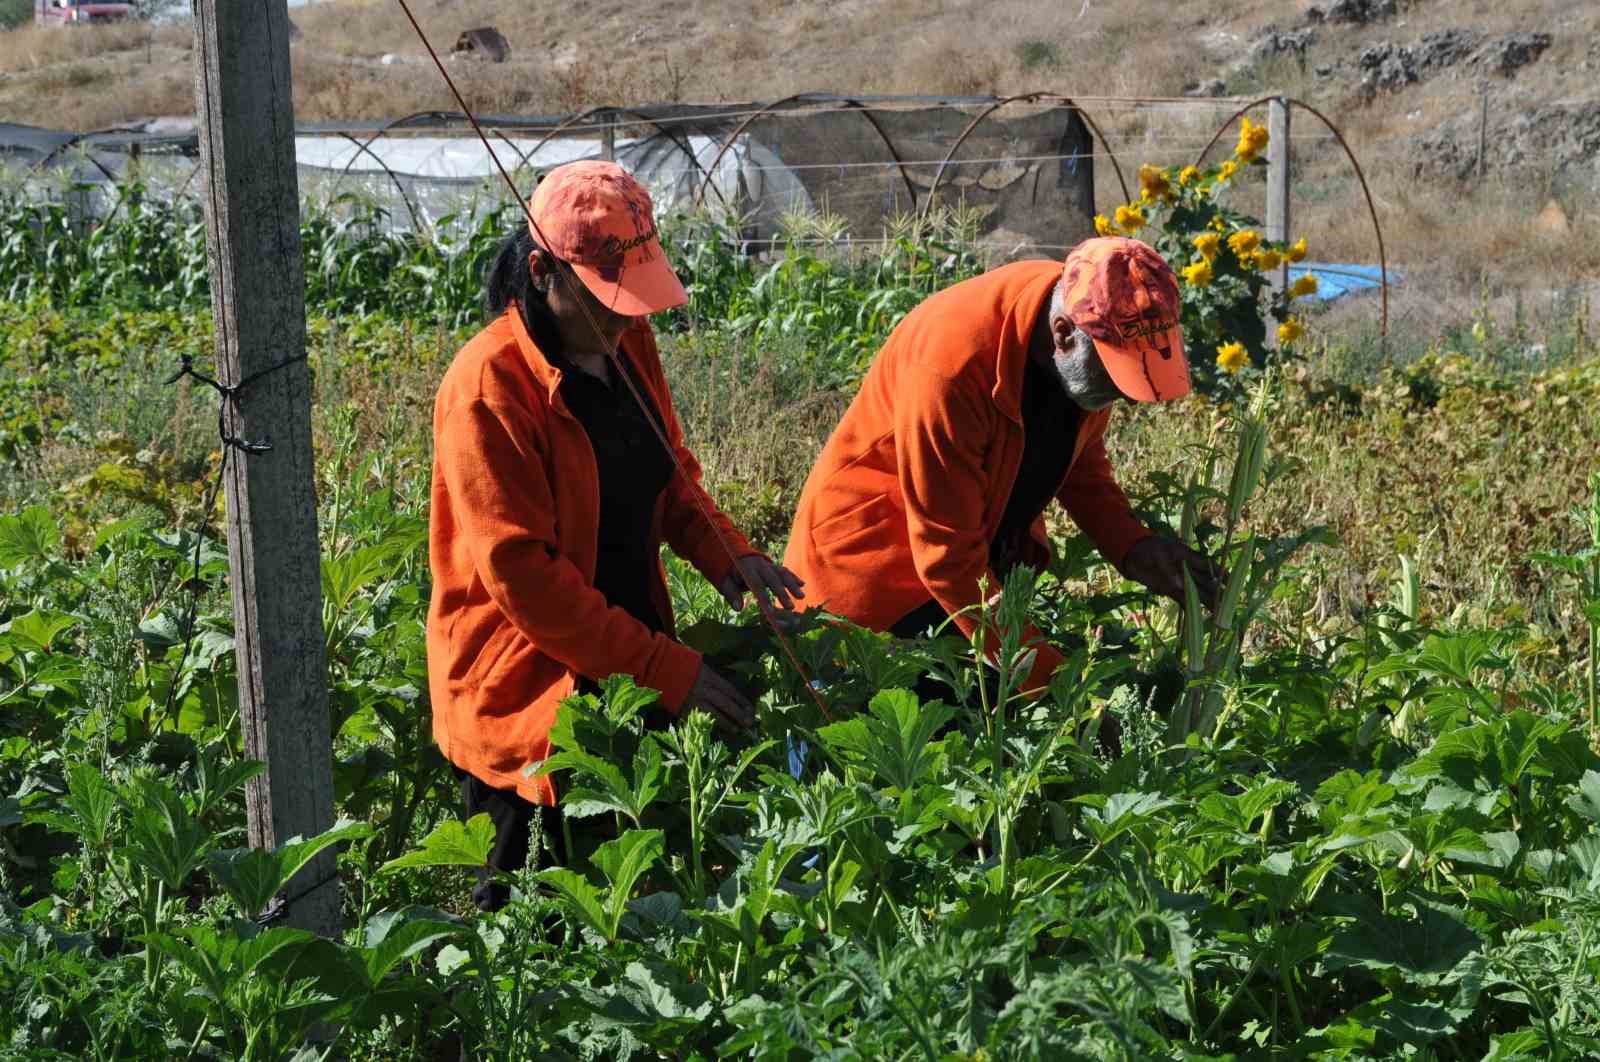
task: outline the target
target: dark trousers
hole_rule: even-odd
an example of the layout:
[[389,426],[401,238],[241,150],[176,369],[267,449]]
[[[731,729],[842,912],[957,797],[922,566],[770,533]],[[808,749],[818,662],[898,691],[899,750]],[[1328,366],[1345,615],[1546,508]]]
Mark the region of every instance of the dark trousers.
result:
[[555,863],[566,862],[560,812],[556,807],[536,804],[525,799],[512,790],[496,788],[456,766],[454,772],[459,780],[468,818],[480,813],[488,814],[495,828],[495,839],[489,855],[488,866],[477,871],[478,883],[472,892],[472,900],[481,911],[493,911],[503,907],[509,899],[509,887],[502,881],[495,880],[492,871],[511,872],[524,868],[528,864],[531,828],[537,815],[547,845],[553,850]]

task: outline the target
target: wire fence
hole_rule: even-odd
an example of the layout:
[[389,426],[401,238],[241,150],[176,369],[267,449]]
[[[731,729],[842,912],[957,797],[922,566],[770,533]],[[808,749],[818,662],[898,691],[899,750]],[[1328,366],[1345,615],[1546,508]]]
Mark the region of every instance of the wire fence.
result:
[[[744,243],[757,250],[790,233],[785,220],[796,212],[826,215],[838,230],[863,243],[883,235],[887,219],[951,206],[971,211],[981,237],[1007,254],[1047,252],[1090,235],[1094,213],[1136,196],[1138,164],[1182,165],[1194,162],[1240,113],[1242,99],[1064,95],[1040,92],[1006,97],[852,97],[810,93],[769,102],[597,107],[563,116],[479,115],[498,161],[527,192],[550,167],[579,158],[613,157],[647,183],[662,209],[706,208],[736,219]],[[302,122],[295,135],[301,190],[306,199],[324,206],[360,200],[394,229],[431,233],[509,206],[509,192],[495,177],[495,164],[458,111],[427,111],[387,121]],[[158,122],[134,128],[79,133],[0,124],[0,162],[21,173],[31,195],[66,201],[86,222],[119,208],[114,186],[134,178],[147,195],[173,199],[192,197],[199,160],[195,131]],[[1295,156],[1343,165],[1338,130],[1305,125],[1291,139]],[[1468,159],[1482,153],[1476,129],[1457,153]],[[1538,155],[1521,150],[1518,162],[1537,163]]]
[[[1024,251],[1068,246],[1091,233],[1097,200],[1134,198],[1138,163],[1186,164],[1205,146],[1221,115],[1238,107],[1240,100],[1109,97],[1032,93],[1008,97],[848,97],[810,93],[767,103],[599,107],[563,116],[479,115],[499,161],[527,191],[548,168],[579,158],[613,157],[643,180],[664,209],[705,208],[738,218],[744,240],[758,247],[776,238],[793,212],[825,214],[858,241],[879,237],[888,218],[953,206],[971,211],[984,237]],[[376,205],[394,228],[427,231],[504,207],[510,193],[493,178],[496,167],[459,112],[428,111],[384,122],[302,122],[295,135],[302,195],[325,205],[353,196]],[[112,186],[134,178],[149,195],[176,199],[192,196],[199,157],[194,130],[157,122],[136,128],[77,133],[0,124],[0,156],[23,174],[32,194],[66,200],[87,219],[104,216],[121,202]],[[1293,137],[1298,149],[1318,150],[1331,136],[1322,132]]]

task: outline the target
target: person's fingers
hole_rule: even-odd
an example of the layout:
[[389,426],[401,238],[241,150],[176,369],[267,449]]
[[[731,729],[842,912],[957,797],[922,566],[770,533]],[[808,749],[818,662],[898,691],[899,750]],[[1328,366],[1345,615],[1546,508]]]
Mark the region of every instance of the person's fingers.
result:
[[794,607],[787,588],[778,570],[772,564],[763,564],[761,573],[762,579],[765,585],[771,592],[780,607],[786,611],[792,611]]
[[754,565],[747,570],[748,583],[755,598],[761,612],[766,613],[771,610],[771,590],[765,574],[759,565]]
[[701,705],[705,710],[709,711],[715,721],[726,729],[733,731],[749,730],[753,721],[730,704],[709,699]]
[[754,723],[754,708],[738,688],[714,670],[705,667],[698,684],[701,704],[738,727],[749,728]]
[[795,599],[804,599],[804,580],[800,579],[797,575],[785,566],[778,566],[777,569],[786,587]]
[[705,698],[706,706],[730,727],[739,730],[749,730],[754,724],[754,711],[743,703],[743,698],[730,688],[721,689]]

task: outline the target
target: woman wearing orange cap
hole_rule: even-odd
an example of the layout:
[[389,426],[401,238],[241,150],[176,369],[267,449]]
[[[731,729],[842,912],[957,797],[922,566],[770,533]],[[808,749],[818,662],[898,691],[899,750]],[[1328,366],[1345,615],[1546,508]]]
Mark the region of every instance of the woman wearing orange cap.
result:
[[[686,302],[684,290],[662,253],[647,192],[615,163],[570,163],[549,172],[532,196],[530,225],[505,242],[488,274],[486,310],[491,322],[454,357],[435,401],[430,556],[433,584],[427,629],[434,738],[461,778],[468,815],[487,811],[497,826],[491,866],[510,871],[526,864],[530,821],[537,812],[554,838],[556,792],[548,778],[527,773],[549,754],[549,734],[560,700],[618,672],[659,691],[667,713],[700,706],[727,728],[749,728],[755,718],[747,698],[673,637],[673,618],[659,553],[662,541],[697,567],[738,608],[746,585],[789,609],[803,584],[750,546],[701,488],[697,461],[685,446],[646,316]],[[504,904],[505,887],[484,881],[473,893],[480,908]]]

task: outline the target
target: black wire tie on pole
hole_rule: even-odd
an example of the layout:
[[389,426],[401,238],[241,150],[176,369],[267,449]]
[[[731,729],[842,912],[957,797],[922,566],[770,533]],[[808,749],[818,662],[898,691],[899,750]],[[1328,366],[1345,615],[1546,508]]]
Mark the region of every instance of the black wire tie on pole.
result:
[[306,359],[305,353],[287,358],[247,376],[236,384],[226,384],[195,369],[193,354],[185,353],[180,356],[180,368],[163,382],[170,386],[185,377],[190,377],[215,390],[219,396],[217,431],[222,447],[222,456],[202,503],[199,526],[196,530],[192,564],[192,575],[188,583],[189,604],[182,628],[182,650],[170,682],[166,702],[166,713],[170,717],[175,704],[180,678],[192,650],[201,590],[201,555],[206,526],[222,487],[230,450],[236,450],[249,456],[258,456],[273,450],[271,441],[253,442],[232,434],[227,428],[227,412],[230,401],[237,407],[241,394],[256,381]]
[[337,880],[339,876],[337,869],[311,884],[289,895],[279,894],[262,912],[254,921],[258,926],[266,927],[285,916],[293,904]]

